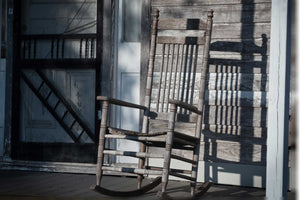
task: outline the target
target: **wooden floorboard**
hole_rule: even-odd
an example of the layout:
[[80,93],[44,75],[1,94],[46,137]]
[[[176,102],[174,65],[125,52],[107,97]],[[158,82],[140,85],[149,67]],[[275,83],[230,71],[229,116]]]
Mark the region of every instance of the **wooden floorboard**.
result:
[[[91,185],[94,185],[96,180],[95,175],[58,173],[34,172],[10,171],[0,171],[0,200],[43,200],[61,200],[99,200],[105,199],[109,200],[124,199],[119,197],[111,197],[99,194],[89,189]],[[256,200],[264,200],[265,191],[262,189],[238,187],[232,186],[214,185],[199,199],[204,200],[215,200],[219,199],[226,200]],[[103,179],[104,187],[117,189],[120,190],[135,189],[137,182],[136,178],[109,176],[104,176]],[[170,181],[167,190],[172,199],[190,199],[189,194],[189,184],[186,182]],[[161,188],[160,185],[145,194],[137,197],[127,198],[125,199],[148,200],[155,200],[159,199],[156,195]],[[291,193],[290,192],[288,200],[294,200],[296,196]],[[150,181],[146,179],[145,184]]]

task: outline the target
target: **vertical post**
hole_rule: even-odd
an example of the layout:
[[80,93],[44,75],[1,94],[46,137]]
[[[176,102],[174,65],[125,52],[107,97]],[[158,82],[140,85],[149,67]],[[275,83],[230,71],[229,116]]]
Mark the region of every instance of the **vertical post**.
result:
[[104,102],[103,100],[102,113],[100,129],[99,141],[98,148],[97,162],[96,173],[96,186],[100,186],[101,182],[102,174],[102,166],[103,162],[104,154],[103,154],[105,142],[105,135],[107,126],[108,112],[109,106],[109,102],[105,100]]
[[[113,48],[112,43],[112,28],[111,30],[112,22],[112,5],[111,5],[113,1],[109,0],[97,0],[97,34],[95,48],[95,57],[97,61],[96,68],[96,87],[95,89],[96,95],[111,96],[110,93],[111,86],[110,83],[110,72],[112,68],[112,56],[111,52]],[[101,108],[100,101],[96,102],[95,116],[98,116],[98,113]],[[98,120],[95,120],[95,130],[99,130],[99,124]],[[95,137],[97,141],[99,139],[99,135],[97,133]]]
[[[0,33],[0,60],[2,56],[1,57],[2,53],[2,24],[1,22]],[[3,16],[4,16],[2,12],[3,10],[2,6],[3,4],[3,0],[0,0],[0,12],[1,20]]]
[[[145,92],[147,77],[147,70],[149,55],[150,47],[149,43],[150,45],[151,29],[151,25],[150,27],[151,21],[150,4],[150,0],[143,0],[142,3],[142,12],[141,33],[141,57],[140,62],[141,60],[140,75],[140,104],[143,105],[145,101]],[[144,114],[141,110],[141,116]],[[142,125],[142,116],[141,118],[141,122],[140,124]]]
[[267,151],[267,166],[266,195],[266,199],[275,200],[286,199],[288,187],[288,143],[289,109],[289,91],[290,69],[290,18],[291,10],[290,5],[291,1],[289,0],[281,1],[283,0],[272,0],[271,30],[270,59],[269,80],[269,91],[268,114],[268,128]]
[[[3,97],[0,97],[1,98],[3,98],[0,101],[0,110],[3,110],[4,112],[2,113],[0,113],[0,150],[0,158],[2,157],[4,148],[4,136],[3,138],[4,132],[1,131],[2,127],[3,129],[4,123],[5,104],[5,92],[2,93],[2,91],[5,91],[5,84],[0,84],[0,95]],[[2,79],[2,81],[0,80],[1,83],[5,83],[5,66],[1,66],[3,62],[2,61],[2,52],[1,54],[2,46],[2,25],[0,28],[0,76],[4,78],[4,82]],[[2,5],[3,4],[2,0],[0,0],[0,14],[1,18],[3,15],[2,10],[3,12]]]
[[[154,9],[152,13],[153,20],[152,23],[151,39],[150,50],[150,55],[148,65],[147,81],[146,85],[145,102],[145,106],[148,108],[150,108],[150,102],[152,86],[153,73],[154,63],[156,48],[157,27],[158,23],[159,11],[156,9]],[[143,133],[147,133],[148,121],[148,117],[146,114],[143,119],[143,124],[142,131]],[[146,111],[144,112],[148,112],[150,111]]]
[[[204,117],[204,106],[205,90],[207,75],[208,66],[209,52],[210,44],[211,40],[211,36],[213,21],[213,10],[212,10],[207,13],[207,20],[205,40],[205,45],[203,53],[203,59],[201,71],[201,76],[199,93],[198,108],[201,113],[202,111],[202,114],[198,116],[197,123],[196,132],[195,136],[200,139],[198,139],[198,143],[194,151],[193,159],[193,161],[198,162],[199,162],[200,140],[202,129],[202,124]],[[191,177],[195,180],[191,182],[191,196],[195,196],[195,189],[197,181],[198,165],[199,164],[193,164],[192,167],[192,173]]]
[[[106,48],[103,42],[103,38],[104,36],[110,29],[104,31],[103,27],[105,22],[103,21],[109,19],[109,15],[104,15],[104,4],[108,1],[102,0],[104,1],[97,0],[96,3],[97,8],[96,11],[96,21],[97,19],[96,28],[96,36],[95,41],[96,39],[95,52],[96,52],[95,57],[96,61],[95,70],[95,92],[96,96],[99,95],[103,95],[101,90],[101,84],[105,82],[106,80],[103,81],[101,76],[102,68],[102,62],[105,58],[102,59],[102,47]],[[99,130],[100,130],[98,113],[100,112],[101,106],[100,102],[96,100],[95,105],[95,130]],[[99,134],[95,131],[95,141],[99,140]],[[82,48],[82,41],[80,41],[80,47]],[[105,65],[105,67],[109,69],[109,65]],[[105,10],[110,11],[110,7],[109,7]],[[81,48],[80,50],[80,56],[82,56],[81,54],[82,49]],[[107,56],[108,59],[111,56]]]
[[13,92],[14,94],[13,88],[17,88],[13,82],[15,79],[15,75],[12,73],[16,71],[14,64],[14,57],[16,56],[16,52],[14,52],[14,44],[17,45],[14,41],[15,37],[17,34],[16,25],[15,23],[17,18],[15,13],[17,9],[15,9],[16,5],[20,2],[11,0],[7,0],[6,13],[7,11],[7,41],[6,46],[9,48],[6,48],[6,72],[5,95],[5,117],[4,138],[4,158],[8,160],[11,159],[12,149],[12,142],[15,138],[12,135],[12,133],[18,131],[12,126],[13,120],[13,116],[15,116],[15,110],[13,106],[13,102],[16,102]]
[[166,136],[165,152],[164,159],[162,177],[162,183],[161,181],[162,187],[162,197],[166,191],[167,186],[169,177],[169,173],[171,158],[172,149],[174,133],[175,123],[175,119],[177,111],[177,105],[173,104],[170,104],[170,112],[169,119],[167,137]]
[[[148,66],[147,81],[146,85],[145,102],[145,106],[149,109],[145,110],[145,111],[143,119],[142,132],[143,133],[148,133],[148,120],[150,112],[150,102],[152,86],[153,73],[154,63],[155,54],[156,46],[157,29],[159,10],[155,9],[152,14],[153,19],[152,24],[151,39],[150,50],[150,54]],[[139,159],[139,165],[138,163],[139,168],[143,168],[145,163],[145,159]],[[142,181],[142,177],[140,174],[138,177],[138,188],[141,188]],[[140,144],[140,152],[144,152],[146,151],[146,147],[144,144]]]

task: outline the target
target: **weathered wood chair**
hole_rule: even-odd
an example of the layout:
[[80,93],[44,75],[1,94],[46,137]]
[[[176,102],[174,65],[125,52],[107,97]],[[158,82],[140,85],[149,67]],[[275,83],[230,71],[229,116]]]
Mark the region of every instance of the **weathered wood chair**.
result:
[[[123,196],[138,195],[147,191],[162,183],[162,194],[165,194],[169,177],[170,175],[191,181],[191,196],[197,195],[196,187],[200,144],[200,138],[202,126],[204,102],[204,96],[206,81],[212,25],[213,11],[209,11],[206,22],[199,19],[168,19],[158,20],[159,11],[155,9],[152,14],[153,19],[152,26],[151,41],[146,89],[145,102],[144,106],[134,104],[107,97],[99,96],[96,99],[103,102],[98,152],[97,170],[96,175],[97,181],[96,186],[91,189],[109,195]],[[144,114],[142,128],[142,132],[136,132],[108,127],[108,112],[110,103],[144,110]],[[101,180],[103,171],[115,171],[120,172],[133,173],[138,175],[138,189],[132,191],[120,192],[101,187]],[[104,149],[105,145],[105,140],[109,138],[133,140],[141,143],[140,152],[134,152],[111,150]],[[120,156],[131,156],[139,158],[138,168],[118,167],[103,166],[104,154]],[[174,169],[170,168],[171,158],[188,163],[191,167],[191,170]],[[153,175],[158,176],[151,184],[142,187],[142,182],[143,176]],[[145,164],[150,162],[152,158],[161,158],[163,167],[146,166]],[[189,134],[184,122],[196,124],[195,129]],[[192,152],[191,158],[184,157],[182,152]],[[202,192],[208,189],[211,184],[205,184]],[[160,148],[161,152],[155,153],[155,148]],[[184,35],[186,33],[190,34],[188,36]]]

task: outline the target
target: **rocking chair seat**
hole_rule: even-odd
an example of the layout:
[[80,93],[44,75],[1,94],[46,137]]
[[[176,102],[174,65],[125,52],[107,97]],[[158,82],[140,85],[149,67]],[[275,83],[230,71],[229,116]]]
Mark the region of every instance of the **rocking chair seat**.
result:
[[[130,136],[132,137],[127,137],[127,139],[135,141],[142,141],[138,139],[143,136],[151,137],[155,137],[166,138],[164,137],[167,133],[167,129],[166,131],[149,133],[142,133],[134,131],[109,127],[108,130],[109,134],[116,135],[123,135]],[[174,131],[174,139],[173,148],[180,149],[187,149],[188,146],[193,147],[197,145],[199,138],[182,133]],[[144,142],[148,144],[147,145],[159,147],[164,147],[165,143],[165,140],[161,140],[159,141],[146,141]]]
[[168,132],[165,131],[152,133],[143,133],[135,131],[133,131],[122,129],[109,127],[108,130],[110,134],[112,134],[119,135],[117,134],[123,135],[140,136],[145,136],[152,137],[164,135]]

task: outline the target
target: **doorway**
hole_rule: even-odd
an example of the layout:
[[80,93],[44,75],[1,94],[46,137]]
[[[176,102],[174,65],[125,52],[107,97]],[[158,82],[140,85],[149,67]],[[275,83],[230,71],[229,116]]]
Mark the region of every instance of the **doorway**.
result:
[[[113,96],[118,99],[133,103],[140,104],[140,65],[141,43],[140,45],[141,37],[141,18],[142,0],[115,0],[115,18],[117,19],[115,25],[115,45],[116,53],[114,69],[114,83]],[[113,126],[118,128],[136,131],[139,131],[139,110],[130,108],[115,106],[113,110]],[[119,150],[136,151],[139,149],[139,143],[131,141],[121,140],[113,141],[112,147]],[[121,163],[125,163],[136,164],[138,160],[135,158],[131,158],[119,156],[112,162]]]
[[24,160],[67,162],[92,163],[96,161],[97,135],[97,118],[96,110],[101,109],[96,100],[96,95],[100,94],[100,79],[102,32],[102,1],[96,0],[24,0],[16,2],[15,9],[16,16],[14,42],[16,42],[14,72],[15,91],[14,96],[14,115],[17,120],[13,128],[12,147],[12,158]]

